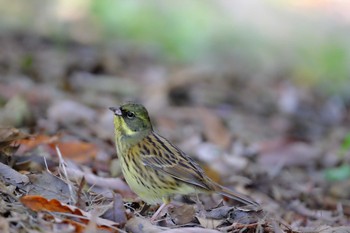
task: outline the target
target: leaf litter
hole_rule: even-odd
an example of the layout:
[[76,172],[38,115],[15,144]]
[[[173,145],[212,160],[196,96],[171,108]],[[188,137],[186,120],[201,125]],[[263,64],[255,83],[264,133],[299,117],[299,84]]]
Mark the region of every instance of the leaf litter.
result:
[[[292,83],[283,81],[254,81],[236,76],[235,71],[228,68],[224,71],[208,67],[168,67],[152,57],[146,57],[139,51],[132,55],[113,48],[103,50],[77,43],[67,44],[70,49],[60,54],[52,44],[42,48],[43,39],[25,35],[35,41],[32,45],[33,56],[43,63],[33,68],[38,70],[36,79],[29,75],[3,76],[0,83],[0,103],[3,110],[0,115],[0,124],[11,125],[0,128],[0,232],[202,232],[348,232],[350,221],[349,187],[348,177],[349,149],[347,145],[349,132],[349,101],[332,96],[321,96],[313,91],[306,91]],[[174,201],[162,214],[162,218],[153,225],[149,219],[157,205],[147,209],[143,202],[131,191],[122,177],[114,147],[112,117],[107,108],[130,100],[141,100],[148,108],[156,130],[169,139],[200,163],[210,177],[221,184],[250,196],[262,205],[264,211],[254,212],[242,208],[218,195],[196,195],[188,197],[174,197]],[[26,46],[18,39],[4,40],[5,45],[15,45],[19,57],[26,53]],[[130,62],[128,66],[122,62],[112,69],[109,65],[117,63],[113,59]],[[46,77],[56,77],[54,82]],[[88,60],[83,54],[89,54]]]

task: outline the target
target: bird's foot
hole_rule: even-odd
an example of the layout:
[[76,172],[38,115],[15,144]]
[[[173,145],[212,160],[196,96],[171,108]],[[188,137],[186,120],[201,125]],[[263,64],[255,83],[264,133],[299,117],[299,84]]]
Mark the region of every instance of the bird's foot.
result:
[[156,223],[159,219],[159,216],[163,210],[168,208],[169,206],[169,204],[165,203],[164,202],[152,216],[151,218],[151,222],[152,224]]

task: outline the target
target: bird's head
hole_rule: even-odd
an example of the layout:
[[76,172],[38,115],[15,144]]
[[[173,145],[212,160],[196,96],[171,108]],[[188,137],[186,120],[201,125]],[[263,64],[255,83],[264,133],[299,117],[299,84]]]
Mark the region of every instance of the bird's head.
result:
[[112,107],[108,108],[114,113],[114,124],[116,136],[119,135],[123,138],[127,140],[134,141],[141,140],[145,136],[149,134],[152,130],[152,125],[148,113],[146,109],[143,105],[139,104],[132,103],[128,103],[119,107]]

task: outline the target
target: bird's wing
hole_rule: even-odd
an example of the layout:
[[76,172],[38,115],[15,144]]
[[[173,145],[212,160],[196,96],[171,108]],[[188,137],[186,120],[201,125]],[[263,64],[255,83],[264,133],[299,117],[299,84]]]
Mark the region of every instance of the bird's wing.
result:
[[176,179],[180,180],[186,183],[191,184],[200,188],[208,190],[212,190],[211,183],[197,163],[179,149],[173,145],[164,138],[154,133],[144,139],[141,148],[141,157],[144,165],[149,166],[156,170],[164,172],[170,175]]

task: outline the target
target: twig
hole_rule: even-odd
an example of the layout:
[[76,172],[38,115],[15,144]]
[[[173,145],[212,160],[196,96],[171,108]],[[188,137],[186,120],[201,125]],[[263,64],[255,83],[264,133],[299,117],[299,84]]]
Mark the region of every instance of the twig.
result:
[[74,195],[72,184],[69,179],[68,176],[66,169],[65,162],[59,149],[57,145],[55,147],[57,154],[59,158],[59,166],[62,170],[64,175],[67,182],[68,187],[70,195],[71,201],[71,203],[76,203],[76,201]]

